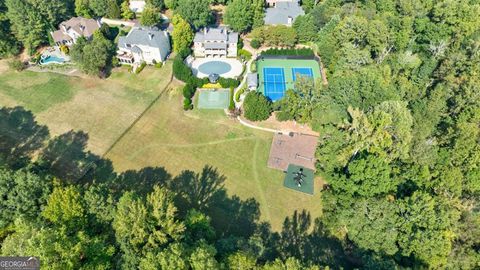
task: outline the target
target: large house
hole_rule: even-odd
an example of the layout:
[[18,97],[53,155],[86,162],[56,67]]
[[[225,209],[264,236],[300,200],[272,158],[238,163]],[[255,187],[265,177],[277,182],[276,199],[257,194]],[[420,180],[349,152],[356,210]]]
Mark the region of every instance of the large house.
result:
[[197,57],[237,57],[237,45],[239,37],[238,33],[230,31],[225,27],[220,27],[218,28],[206,28],[196,33],[194,40],[194,55]]
[[75,17],[61,23],[58,30],[50,33],[56,45],[60,46],[64,45],[71,46],[76,43],[77,39],[80,37],[84,37],[88,39],[92,37],[94,32],[100,28],[101,24],[99,21],[92,19],[88,19],[80,17]]
[[267,7],[264,20],[266,25],[281,25],[292,26],[293,23],[298,16],[305,15],[304,11],[300,4],[300,0],[266,0]]
[[120,37],[118,41],[118,46],[117,57],[122,64],[138,64],[144,62],[148,64],[152,64],[164,62],[170,53],[170,40],[167,32],[158,30],[157,28],[143,27],[133,27],[129,33],[125,36]]

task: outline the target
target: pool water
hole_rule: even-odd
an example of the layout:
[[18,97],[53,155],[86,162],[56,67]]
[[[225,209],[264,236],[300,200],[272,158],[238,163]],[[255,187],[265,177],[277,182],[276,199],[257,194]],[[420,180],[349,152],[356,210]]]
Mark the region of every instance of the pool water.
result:
[[208,75],[214,74],[218,74],[221,75],[230,72],[232,69],[231,65],[228,63],[220,61],[211,61],[206,63],[202,64],[198,67],[198,71]]
[[43,64],[60,63],[64,63],[65,61],[65,59],[60,57],[53,56],[49,56],[44,59],[42,59],[40,63]]

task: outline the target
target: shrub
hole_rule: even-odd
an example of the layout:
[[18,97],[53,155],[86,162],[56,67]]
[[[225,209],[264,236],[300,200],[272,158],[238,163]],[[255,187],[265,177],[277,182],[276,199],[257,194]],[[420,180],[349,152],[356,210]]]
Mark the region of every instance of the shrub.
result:
[[70,51],[68,46],[64,45],[60,46],[60,51],[67,55],[68,55]]
[[235,93],[235,98],[236,102],[240,102],[240,96],[246,91],[246,87],[244,87],[240,89]]
[[142,62],[139,67],[135,70],[135,74],[139,74],[146,66],[146,63],[144,62]]
[[235,109],[234,94],[234,89],[232,86],[230,89],[230,98],[229,109],[230,111],[234,111]]
[[192,100],[189,98],[185,98],[183,103],[183,107],[185,111],[190,110],[194,109],[193,108]]
[[193,76],[193,74],[190,68],[184,63],[184,59],[182,58],[180,54],[174,58],[173,67],[173,73],[176,78],[184,82],[189,82]]
[[240,83],[241,82],[235,79],[227,78],[221,78],[223,77],[219,78],[218,83],[224,88],[235,88],[239,86]]
[[238,57],[245,61],[249,61],[252,57],[252,55],[249,51],[242,49],[241,48],[238,52]]
[[256,61],[253,61],[250,67],[250,71],[253,72],[257,72],[257,65]]
[[261,42],[257,39],[253,39],[250,44],[252,48],[257,49],[261,47]]
[[17,71],[21,71],[25,69],[26,67],[25,63],[17,59],[15,59],[9,62],[8,61],[8,66],[12,69],[13,69]]
[[245,113],[244,114],[247,119],[253,121],[261,121],[265,120],[269,118],[272,112],[272,105],[271,101],[267,99],[264,95],[258,92],[251,92],[245,97],[244,108]]
[[162,68],[163,64],[164,63],[161,62],[154,64],[155,68]]
[[295,119],[287,112],[285,111],[278,111],[275,115],[277,120],[282,122],[283,121],[287,121]]
[[262,55],[267,56],[310,56],[314,57],[314,53],[313,50],[309,48],[293,49],[282,49],[272,48],[262,52]]
[[192,84],[189,83],[184,86],[182,91],[183,93],[184,98],[189,99],[190,99],[194,96],[196,89]]

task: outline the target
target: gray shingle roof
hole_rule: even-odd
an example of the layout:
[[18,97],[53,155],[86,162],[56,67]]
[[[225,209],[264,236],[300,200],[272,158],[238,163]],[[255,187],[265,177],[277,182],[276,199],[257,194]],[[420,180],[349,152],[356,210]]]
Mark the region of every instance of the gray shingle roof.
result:
[[248,73],[247,76],[247,81],[248,87],[257,87],[258,85],[258,77],[257,73]]
[[280,1],[276,3],[276,7],[268,8],[266,9],[265,20],[265,24],[270,25],[281,25],[279,24],[288,25],[288,18],[291,17],[294,21],[298,16],[305,15],[304,11],[298,2],[292,1],[294,2],[284,1]]
[[[166,57],[170,51],[170,41],[167,33],[159,30],[155,28],[143,27],[133,27],[127,36],[123,36],[119,38],[118,43],[118,47],[123,49],[132,50],[136,47],[139,49],[141,49],[134,45],[142,45],[160,49],[162,57]],[[132,45],[128,48],[127,44]],[[135,46],[132,48],[130,47]]]

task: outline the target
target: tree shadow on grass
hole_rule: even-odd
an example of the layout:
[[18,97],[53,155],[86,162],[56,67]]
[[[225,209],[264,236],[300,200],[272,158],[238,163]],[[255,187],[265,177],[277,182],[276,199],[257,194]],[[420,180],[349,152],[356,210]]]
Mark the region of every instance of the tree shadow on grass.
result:
[[203,212],[212,218],[212,225],[219,234],[219,238],[225,235],[230,235],[248,237],[253,234],[256,224],[260,217],[259,204],[253,199],[241,200],[238,196],[229,197],[224,187],[225,176],[220,174],[217,169],[210,166],[205,166],[200,174],[188,170],[184,171],[170,183],[169,188],[177,193],[177,204],[184,215],[189,209],[194,208]]
[[0,109],[0,159],[4,160],[6,164],[14,169],[23,167],[30,162],[30,157],[44,145],[45,141],[49,139],[49,131],[47,127],[37,123],[34,116],[31,111],[27,111],[22,107],[7,108],[5,107]]

